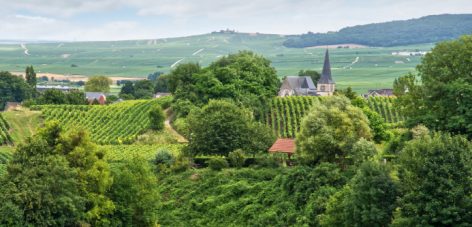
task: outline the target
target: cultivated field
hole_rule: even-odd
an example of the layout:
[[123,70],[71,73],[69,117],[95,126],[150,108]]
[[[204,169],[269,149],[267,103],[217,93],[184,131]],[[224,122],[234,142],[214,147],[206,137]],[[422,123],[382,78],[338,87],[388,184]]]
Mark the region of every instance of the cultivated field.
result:
[[[310,69],[321,70],[325,48],[307,48],[301,49],[287,48],[282,45],[285,38],[279,35],[247,34],[208,34],[196,36],[167,39],[131,41],[58,43],[40,44],[10,45],[0,45],[0,70],[19,72],[23,71],[26,65],[34,64],[36,71],[43,73],[50,73],[68,75],[103,75],[119,77],[144,77],[153,72],[158,71],[168,72],[179,63],[196,62],[206,66],[222,56],[242,50],[251,50],[270,59],[281,77],[295,74],[301,69]],[[385,48],[335,48],[330,50],[334,78],[340,88],[351,86],[357,91],[363,92],[371,88],[379,88],[390,87],[393,79],[409,71],[413,71],[415,66],[420,62],[421,56],[391,56],[393,51],[411,51],[420,50],[427,51],[431,49],[432,44],[421,45]],[[26,56],[23,46],[29,50]]]

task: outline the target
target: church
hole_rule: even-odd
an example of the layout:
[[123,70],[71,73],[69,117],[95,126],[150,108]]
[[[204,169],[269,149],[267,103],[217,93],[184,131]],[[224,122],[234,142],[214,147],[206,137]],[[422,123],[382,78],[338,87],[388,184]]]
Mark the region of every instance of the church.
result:
[[329,57],[329,53],[328,48],[325,53],[325,57],[322,71],[320,79],[317,81],[317,85],[315,86],[313,81],[312,81],[311,77],[305,76],[301,77],[297,76],[289,76],[285,78],[279,91],[278,96],[284,97],[285,96],[330,96],[334,94],[335,88],[335,82],[332,77]]

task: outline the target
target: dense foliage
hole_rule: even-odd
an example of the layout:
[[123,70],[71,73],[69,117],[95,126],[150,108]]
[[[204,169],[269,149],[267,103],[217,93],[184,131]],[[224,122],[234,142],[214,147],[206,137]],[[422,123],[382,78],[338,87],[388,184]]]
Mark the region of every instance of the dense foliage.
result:
[[313,106],[301,123],[300,132],[297,136],[297,153],[306,159],[315,163],[320,162],[329,162],[346,164],[348,157],[357,154],[350,154],[354,144],[362,138],[369,140],[373,137],[369,125],[369,121],[360,108],[352,106],[347,98],[335,96],[324,99]]
[[231,54],[221,58],[211,64],[210,66],[203,68],[196,64],[183,64],[178,66],[170,73],[169,82],[169,89],[174,95],[176,100],[187,100],[198,106],[208,103],[210,99],[220,99],[224,98],[231,99],[237,103],[254,110],[256,118],[262,117],[263,108],[267,100],[277,94],[280,82],[277,76],[275,69],[270,65],[270,61],[263,57],[247,51],[243,51],[236,54]]
[[28,83],[20,77],[12,74],[8,72],[0,72],[0,110],[4,109],[6,102],[21,102],[24,100],[31,98],[34,91]]
[[55,89],[49,89],[41,93],[40,92],[34,100],[29,100],[28,105],[42,105],[53,104],[57,105],[61,104],[76,105],[84,105],[88,104],[86,97],[84,92],[78,91],[63,92],[63,91]]
[[42,113],[46,120],[58,120],[65,129],[82,128],[90,132],[91,137],[94,142],[101,144],[113,144],[130,143],[134,141],[139,134],[150,128],[150,122],[149,113],[152,108],[162,102],[161,99],[147,101],[127,101],[115,104],[105,106],[95,105],[79,106],[81,105],[48,105],[40,106]]
[[447,134],[436,133],[433,135],[423,135],[408,143],[402,151],[400,155],[400,164],[399,175],[402,185],[403,196],[400,200],[400,212],[396,221],[397,226],[466,226],[471,224],[472,216],[472,148],[471,143],[461,136],[451,136]]
[[300,48],[321,45],[352,44],[350,43],[371,46],[379,46],[384,47],[416,44],[423,43],[433,43],[446,40],[455,39],[464,34],[469,34],[472,30],[472,15],[468,14],[458,15],[452,15],[446,14],[442,15],[428,16],[409,20],[370,24],[343,28],[337,32],[319,33],[309,33],[297,36],[291,36],[284,42],[284,46]]
[[472,115],[470,110],[472,107],[472,87],[470,83],[472,82],[472,49],[470,48],[472,44],[472,36],[464,36],[457,40],[440,43],[428,54],[423,58],[422,63],[417,67],[419,82],[413,75],[407,75],[398,80],[397,85],[400,94],[402,86],[409,91],[399,97],[399,105],[407,118],[407,122],[409,126],[414,126],[418,124],[423,124],[432,129],[448,131],[457,134],[465,134],[472,138]]
[[92,76],[94,77],[89,77],[86,83],[85,84],[85,88],[84,86],[85,91],[90,92],[101,92],[108,93],[110,90],[110,85],[112,84],[112,80],[110,78],[103,76]]
[[[247,109],[241,108],[229,101],[217,100],[211,100],[208,104],[201,109],[196,109],[189,114],[188,120],[190,133],[189,142],[189,150],[194,154],[214,154],[225,155],[237,149],[242,149],[250,153],[255,153],[260,151],[264,151],[272,144],[275,139],[271,134],[270,129],[264,130],[265,126],[254,121],[253,117]],[[255,140],[256,136],[259,140]]]

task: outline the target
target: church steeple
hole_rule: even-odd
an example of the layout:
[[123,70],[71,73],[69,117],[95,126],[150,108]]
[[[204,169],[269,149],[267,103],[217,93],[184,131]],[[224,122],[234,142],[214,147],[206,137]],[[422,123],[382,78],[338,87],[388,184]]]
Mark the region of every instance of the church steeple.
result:
[[329,57],[329,53],[328,49],[326,49],[324,63],[322,73],[319,81],[317,82],[320,84],[335,84],[334,80],[332,79],[330,62]]
[[335,83],[332,77],[331,73],[331,69],[329,57],[329,53],[328,49],[326,49],[324,63],[322,73],[317,85],[317,95],[322,96],[329,96],[334,94],[335,88]]

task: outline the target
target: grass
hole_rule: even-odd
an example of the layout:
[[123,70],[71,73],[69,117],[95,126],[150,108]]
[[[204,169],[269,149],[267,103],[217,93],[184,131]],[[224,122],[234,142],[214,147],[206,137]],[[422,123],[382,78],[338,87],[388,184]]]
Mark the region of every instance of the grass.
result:
[[[176,61],[184,59],[180,62],[196,62],[205,66],[225,55],[243,50],[251,50],[266,57],[272,61],[272,65],[276,68],[280,77],[296,74],[300,69],[313,69],[321,71],[325,49],[307,48],[287,48],[282,45],[285,38],[279,35],[219,34],[208,34],[179,38],[151,40],[118,41],[112,42],[87,42],[36,44],[26,44],[31,55],[26,56],[19,45],[0,45],[0,70],[23,71],[26,65],[34,65],[37,72],[44,72],[66,74],[95,75],[138,77],[145,77],[149,74],[156,71],[168,72]],[[416,65],[420,62],[421,57],[391,56],[393,51],[431,50],[433,44],[424,44],[422,45],[382,48],[331,49],[331,60],[334,78],[340,88],[351,86],[355,91],[364,92],[368,89],[377,88],[391,87],[393,79],[415,69]],[[355,65],[350,64],[359,56],[359,60]],[[395,61],[402,61],[404,64],[396,64]],[[71,67],[72,63],[79,67]]]
[[33,135],[38,127],[40,126],[41,122],[41,117],[40,119],[41,112],[35,111],[31,111],[25,108],[20,108],[22,109],[8,111],[2,113],[5,119],[10,125],[11,129],[10,128],[10,133],[12,137],[15,144],[17,144],[25,141],[25,139]]

